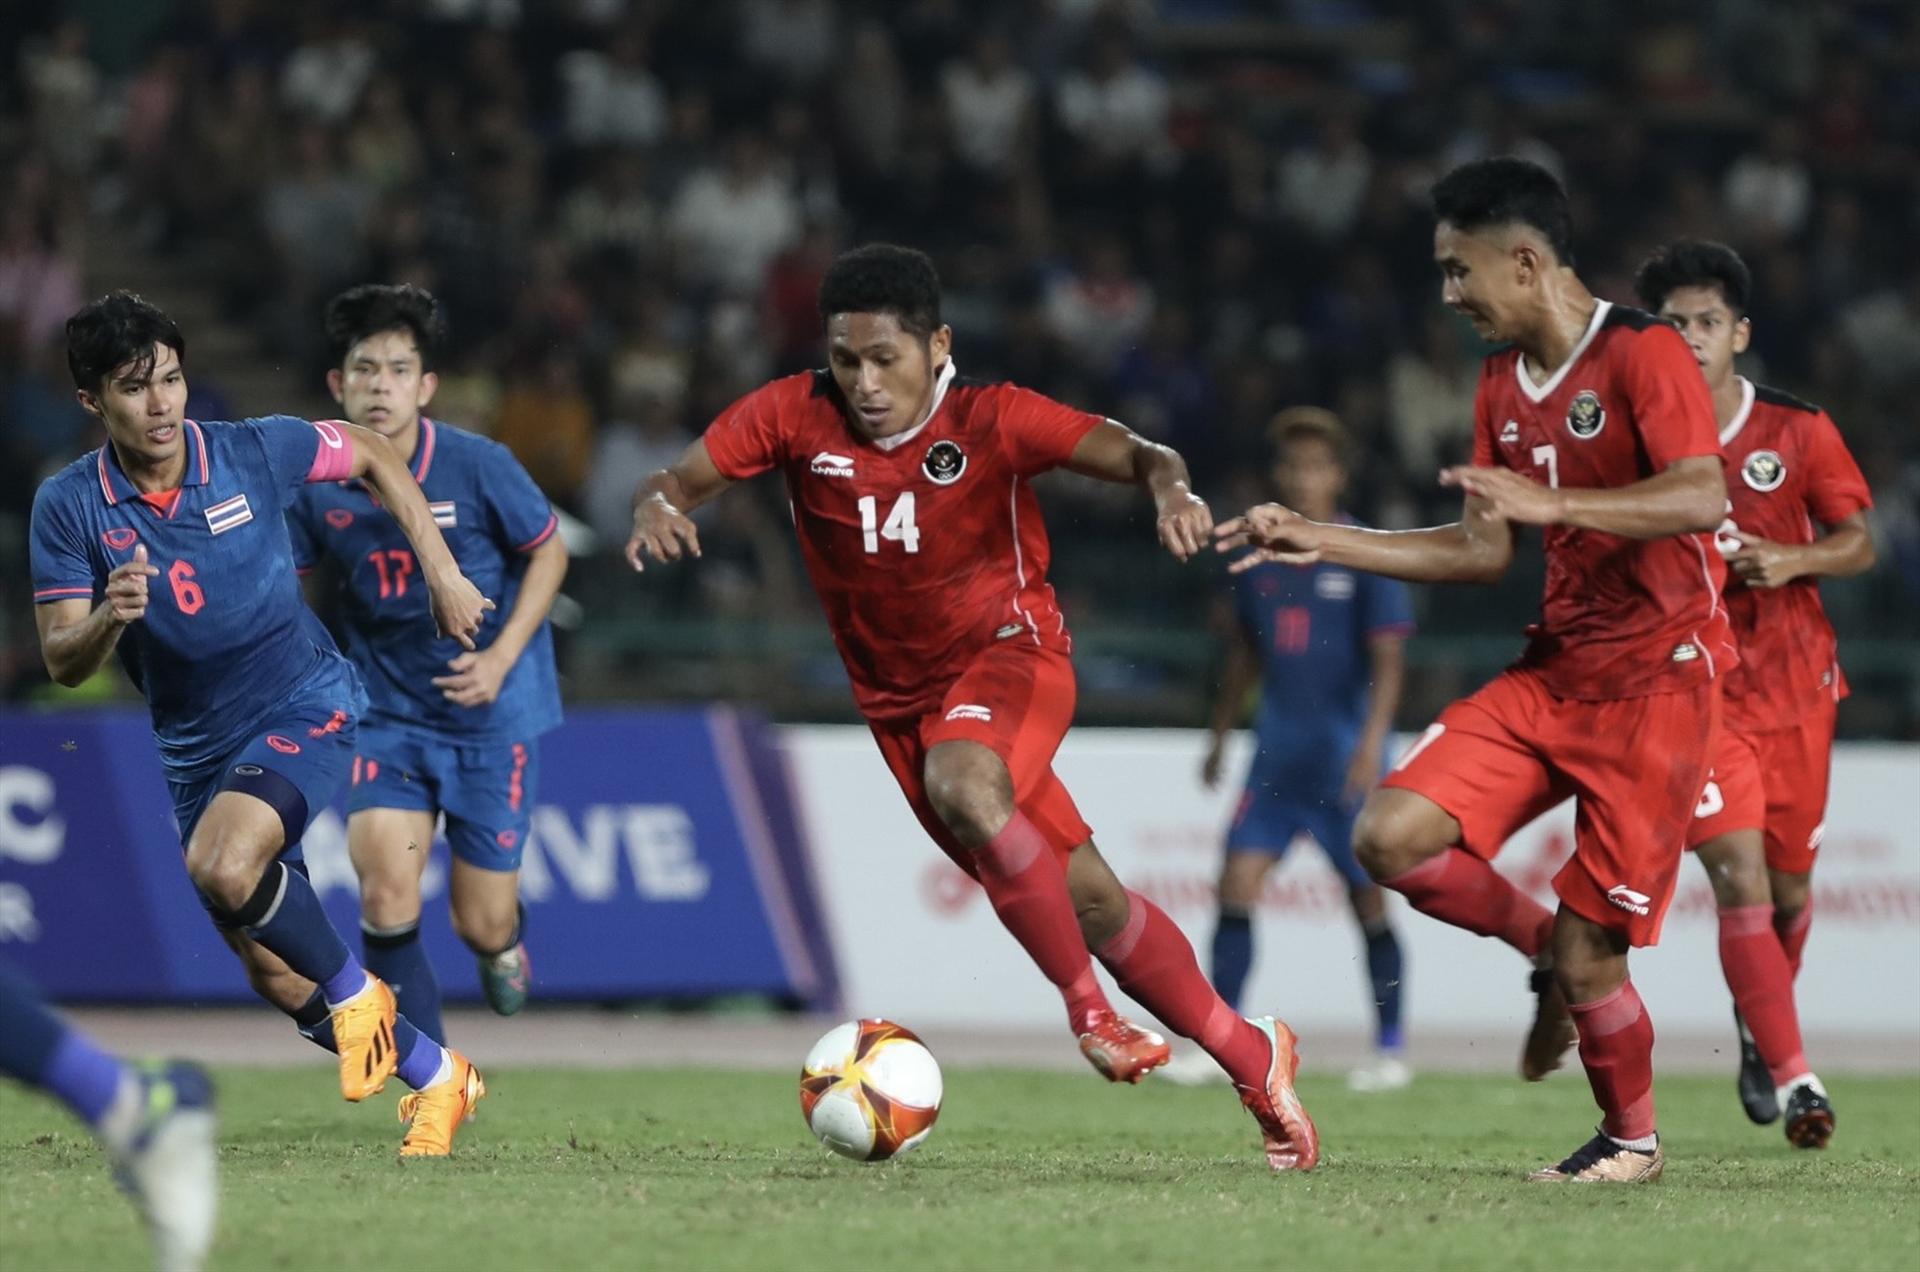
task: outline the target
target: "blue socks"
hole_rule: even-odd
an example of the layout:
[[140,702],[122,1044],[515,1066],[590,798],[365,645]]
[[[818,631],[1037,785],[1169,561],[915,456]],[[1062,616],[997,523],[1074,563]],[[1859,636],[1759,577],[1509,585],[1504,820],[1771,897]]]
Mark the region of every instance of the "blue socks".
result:
[[[419,1029],[403,1014],[395,1018],[394,1039],[399,1058],[396,1076],[415,1090],[430,1084],[438,1076],[441,1063],[446,1054],[442,1046]],[[317,990],[304,1006],[292,1015],[301,1035],[330,1053],[337,1051],[331,1021],[331,1014],[322,992]]]
[[22,1082],[45,1089],[65,1103],[92,1127],[99,1128],[128,1074],[125,1064],[51,1013],[30,984],[11,965],[0,963],[0,1066],[0,1071]]
[[275,890],[261,917],[245,926],[248,935],[286,962],[292,970],[319,985],[329,1003],[339,1003],[359,992],[366,985],[364,969],[355,961],[325,913],[317,894],[304,874],[277,860],[270,866],[260,885],[263,892],[270,884]]
[[1211,953],[1213,986],[1225,1002],[1237,1012],[1241,1010],[1241,1000],[1253,960],[1253,940],[1251,917],[1246,911],[1221,908],[1213,939]]
[[379,932],[362,925],[362,938],[366,969],[387,983],[396,996],[400,1013],[435,1042],[444,1044],[445,1036],[441,1012],[441,993],[433,967],[421,941],[417,921],[403,928]]
[[1384,922],[1377,928],[1364,929],[1369,974],[1379,1022],[1378,1047],[1382,1052],[1398,1052],[1403,1044],[1401,1021],[1401,984],[1403,976],[1402,952],[1392,927]]

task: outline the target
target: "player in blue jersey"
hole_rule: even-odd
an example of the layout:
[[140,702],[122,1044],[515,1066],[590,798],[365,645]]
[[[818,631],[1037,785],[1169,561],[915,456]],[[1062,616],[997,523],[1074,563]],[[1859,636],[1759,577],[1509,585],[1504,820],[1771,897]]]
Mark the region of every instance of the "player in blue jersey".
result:
[[477,956],[485,998],[497,1013],[510,1016],[525,1003],[530,981],[517,879],[538,776],[538,739],[562,719],[548,613],[567,570],[567,554],[548,500],[505,446],[422,416],[438,383],[432,367],[443,324],[433,296],[413,286],[365,285],[346,291],[329,303],[325,323],[335,362],[327,384],[351,422],[384,436],[409,465],[461,570],[499,604],[500,621],[486,621],[469,649],[436,635],[428,599],[415,578],[415,559],[402,529],[360,481],[304,486],[288,512],[296,563],[305,570],[325,560],[343,585],[348,652],[366,682],[372,704],[360,729],[349,799],[349,846],[360,884],[365,964],[394,987],[404,1015],[443,1042],[438,983],[419,939],[421,880],[438,816],[444,813],[451,854],[450,907],[454,929]]
[[[1226,843],[1212,956],[1213,985],[1237,1010],[1253,959],[1253,916],[1262,882],[1299,834],[1311,835],[1346,882],[1351,908],[1363,934],[1377,1020],[1376,1057],[1348,1076],[1356,1092],[1405,1088],[1412,1076],[1402,1052],[1401,1014],[1402,955],[1379,889],[1355,860],[1350,837],[1357,809],[1384,772],[1385,750],[1403,682],[1405,640],[1413,625],[1406,588],[1399,582],[1326,564],[1298,567],[1269,563],[1234,576],[1234,634],[1212,716],[1212,743],[1201,774],[1209,788],[1219,782],[1226,734],[1240,719],[1247,694],[1260,683],[1256,753]],[[1319,408],[1295,407],[1276,416],[1272,430],[1278,461],[1274,476],[1288,507],[1313,507],[1315,520],[1336,520],[1348,480],[1345,433],[1336,417]],[[1175,1082],[1211,1080],[1222,1076],[1206,1055],[1177,1057],[1166,1073]]]
[[380,436],[343,421],[311,422],[282,417],[204,424],[185,419],[184,337],[169,317],[137,296],[117,291],[89,305],[67,322],[68,358],[81,405],[105,427],[108,441],[44,482],[35,496],[30,535],[37,622],[44,661],[56,682],[74,686],[95,675],[113,653],[148,701],[192,881],[261,995],[295,1018],[309,1038],[338,1052],[342,1095],[362,1101],[396,1074],[416,1092],[402,1099],[403,1155],[441,1155],[485,1089],[471,1063],[426,1037],[396,1011],[392,992],[354,959],[327,919],[296,850],[311,813],[325,804],[347,771],[365,695],[358,677],[301,598],[283,509],[303,483],[358,477],[369,482],[408,531],[440,629],[470,643],[491,603],[460,571],[406,465]]
[[0,960],[0,1073],[55,1096],[90,1126],[113,1162],[116,1179],[134,1200],[145,1219],[160,1272],[188,1272],[202,1265],[213,1238],[217,1198],[217,1156],[213,1088],[200,1067],[180,1061],[151,1065],[128,1065],[47,1009],[33,986],[9,964]]

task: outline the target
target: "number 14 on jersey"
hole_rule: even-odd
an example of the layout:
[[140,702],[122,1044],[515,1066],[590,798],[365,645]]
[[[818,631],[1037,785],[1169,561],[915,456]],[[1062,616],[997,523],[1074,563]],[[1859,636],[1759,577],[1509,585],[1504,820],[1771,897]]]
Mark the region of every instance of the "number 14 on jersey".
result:
[[916,503],[914,491],[906,491],[897,498],[882,524],[878,518],[878,504],[875,496],[869,495],[861,497],[858,502],[862,522],[864,551],[871,554],[879,551],[881,538],[901,543],[906,553],[917,554],[919,550],[920,531],[915,519]]

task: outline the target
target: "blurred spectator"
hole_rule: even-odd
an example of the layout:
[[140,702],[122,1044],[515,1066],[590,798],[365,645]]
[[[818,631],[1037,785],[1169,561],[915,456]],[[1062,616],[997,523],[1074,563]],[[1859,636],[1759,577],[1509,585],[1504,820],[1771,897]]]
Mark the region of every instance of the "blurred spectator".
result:
[[28,42],[20,54],[18,67],[36,140],[45,153],[67,172],[80,173],[88,169],[97,155],[101,138],[97,123],[101,100],[101,76],[88,55],[89,28],[78,18],[63,21],[43,40]]
[[512,450],[534,480],[552,499],[571,508],[575,507],[592,456],[594,424],[592,407],[586,395],[577,358],[562,348],[552,348],[525,356],[509,373],[494,421],[493,436]]
[[83,302],[80,273],[76,262],[57,240],[51,210],[36,207],[30,199],[14,198],[0,214],[0,349],[15,348],[34,356],[40,350],[63,339],[65,321]]
[[372,203],[370,189],[341,166],[332,134],[317,124],[299,127],[283,173],[268,185],[262,201],[262,224],[277,253],[278,274],[298,296],[310,297],[349,278],[360,262],[361,234]]
[[941,73],[941,90],[955,151],[963,163],[984,176],[1005,179],[1022,165],[1034,141],[1035,93],[1032,78],[1014,62],[1011,45],[1004,31],[988,26],[974,36],[967,55],[947,63]]
[[615,399],[616,418],[599,430],[580,503],[586,519],[603,542],[624,544],[632,528],[633,494],[643,478],[676,462],[693,439],[677,418],[681,404],[677,398],[663,399],[646,392],[630,392]]
[[565,241],[574,253],[584,256],[609,248],[627,253],[637,260],[649,257],[658,231],[659,213],[647,191],[647,168],[639,150],[615,149],[599,157],[588,178],[566,199],[559,216]]
[[668,215],[668,231],[681,252],[682,275],[697,286],[737,295],[758,293],[773,258],[797,238],[802,227],[797,200],[773,169],[765,143],[755,132],[740,130],[727,140],[721,165],[694,172],[675,197]]
[[373,81],[366,90],[345,139],[344,148],[351,174],[369,189],[381,194],[414,185],[423,175],[427,167],[420,132],[408,111],[400,82],[387,76]]
[[1418,347],[1397,352],[1388,367],[1388,415],[1401,470],[1418,479],[1436,473],[1443,464],[1461,461],[1471,455],[1474,421],[1474,400],[1480,371],[1479,360],[1466,352],[1467,333],[1461,320],[1447,310],[1430,308],[1419,328]]
[[1059,121],[1071,148],[1068,160],[1103,191],[1166,170],[1173,156],[1167,131],[1171,107],[1169,88],[1161,76],[1136,60],[1130,35],[1119,25],[1105,25],[1093,38],[1085,67],[1073,69],[1062,76],[1056,93]]
[[1373,165],[1371,156],[1360,137],[1356,119],[1347,111],[1332,108],[1321,115],[1314,143],[1291,150],[1280,161],[1278,176],[1278,204],[1282,215],[1321,240],[1344,240],[1352,228],[1371,179]]
[[1803,134],[1798,124],[1788,116],[1774,119],[1766,128],[1763,147],[1739,157],[1727,173],[1723,198],[1746,239],[1763,243],[1793,239],[1805,227],[1812,206],[1812,180],[1804,159]]
[[643,27],[629,22],[617,30],[603,51],[592,48],[573,50],[561,59],[559,70],[565,89],[565,127],[568,140],[576,146],[594,146],[606,143],[647,146],[659,140],[667,130],[668,112],[666,95],[648,65],[649,48]]
[[318,5],[306,13],[306,30],[281,71],[280,96],[283,103],[297,114],[326,125],[339,125],[353,112],[375,68],[376,52],[344,14]]
[[839,34],[834,5],[825,0],[739,0],[735,29],[739,34],[741,54],[749,65],[772,73],[790,87],[810,88],[824,76],[836,53]]
[[1151,288],[1135,274],[1126,242],[1115,233],[1097,234],[1084,249],[1080,268],[1058,273],[1046,288],[1045,311],[1048,327],[1084,369],[1106,372],[1112,368],[1118,355],[1140,340],[1153,316],[1154,300]]
[[865,22],[855,31],[843,70],[836,74],[830,92],[833,133],[850,167],[863,179],[884,181],[899,161],[908,107],[908,88],[887,27],[877,22]]
[[1883,390],[1899,390],[1907,393],[1920,388],[1920,272],[1875,292],[1845,310],[1840,325],[1860,372],[1869,384]]

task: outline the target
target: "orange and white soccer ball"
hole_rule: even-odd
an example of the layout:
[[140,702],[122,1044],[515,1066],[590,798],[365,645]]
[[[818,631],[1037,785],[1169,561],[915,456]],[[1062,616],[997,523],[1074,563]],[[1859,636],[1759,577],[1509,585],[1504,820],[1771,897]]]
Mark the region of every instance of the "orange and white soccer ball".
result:
[[938,1115],[944,1090],[940,1069],[932,1054],[912,1031],[884,1019],[865,1019],[839,1024],[814,1044],[806,1058],[800,1081],[801,1108],[811,1130],[827,1147],[846,1157],[864,1161],[884,1160],[907,1152],[928,1137]]

